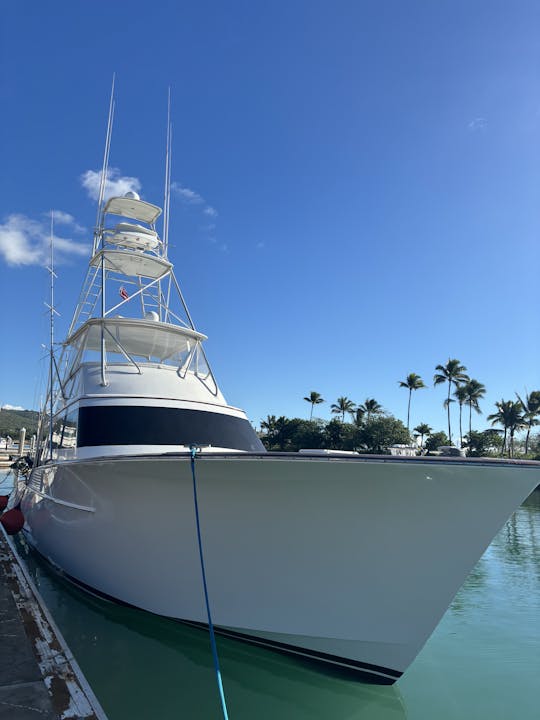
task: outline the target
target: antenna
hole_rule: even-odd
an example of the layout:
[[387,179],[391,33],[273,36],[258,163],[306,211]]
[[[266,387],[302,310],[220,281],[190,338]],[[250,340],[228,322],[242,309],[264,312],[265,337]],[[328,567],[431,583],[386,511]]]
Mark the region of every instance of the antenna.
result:
[[168,252],[168,234],[169,228],[170,206],[171,172],[172,146],[171,102],[171,90],[169,86],[168,91],[167,124],[167,136],[166,147],[165,170],[164,212],[163,217],[163,245],[164,257],[167,258]]
[[105,145],[103,163],[100,181],[97,209],[96,227],[94,235],[93,254],[97,251],[100,235],[100,229],[102,209],[108,172],[109,157],[115,106],[114,94],[115,88],[115,73],[113,73],[109,108],[108,121]]
[[53,350],[54,342],[54,314],[59,315],[54,306],[54,281],[57,276],[54,270],[54,210],[51,210],[50,252],[50,266],[47,267],[50,277],[50,304],[45,303],[49,310],[50,322],[50,336],[49,359],[49,452],[49,456],[52,461],[53,455],[53,371],[55,363]]

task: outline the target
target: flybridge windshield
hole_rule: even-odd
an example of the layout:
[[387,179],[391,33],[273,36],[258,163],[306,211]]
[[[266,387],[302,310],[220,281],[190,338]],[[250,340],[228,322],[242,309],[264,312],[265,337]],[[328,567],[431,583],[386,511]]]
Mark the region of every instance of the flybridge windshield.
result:
[[193,330],[151,321],[135,321],[125,318],[114,318],[103,320],[99,319],[91,320],[79,331],[68,340],[68,344],[75,350],[72,365],[80,365],[85,362],[94,361],[101,359],[102,333],[108,363],[129,360],[139,362],[149,362],[176,366],[180,369],[190,362],[201,342],[207,337]]

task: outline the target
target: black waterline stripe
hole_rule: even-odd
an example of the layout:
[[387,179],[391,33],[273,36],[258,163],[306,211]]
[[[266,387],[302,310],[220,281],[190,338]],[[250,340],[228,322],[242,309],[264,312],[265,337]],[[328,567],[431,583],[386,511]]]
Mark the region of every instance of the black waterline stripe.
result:
[[[288,653],[299,654],[322,662],[342,665],[352,669],[357,669],[391,677],[393,681],[399,679],[403,673],[385,667],[363,662],[309,649],[302,646],[293,645],[273,640],[258,636],[251,635],[227,628],[220,627],[215,630],[223,635],[227,636],[254,644],[258,644]],[[195,621],[185,620],[180,620],[185,624],[193,625],[202,629],[207,628],[206,624]]]
[[[372,682],[385,685],[392,684],[402,676],[402,672],[381,666],[313,650],[306,648],[240,632],[215,625],[215,632],[220,635],[248,643],[253,645],[262,646],[289,655],[295,655],[324,664],[353,671]],[[135,605],[117,598],[94,588],[64,571],[44,556],[30,543],[33,550],[58,574],[73,584],[98,597],[122,606],[138,610],[144,610]],[[151,613],[190,626],[205,630],[209,629],[205,623]]]

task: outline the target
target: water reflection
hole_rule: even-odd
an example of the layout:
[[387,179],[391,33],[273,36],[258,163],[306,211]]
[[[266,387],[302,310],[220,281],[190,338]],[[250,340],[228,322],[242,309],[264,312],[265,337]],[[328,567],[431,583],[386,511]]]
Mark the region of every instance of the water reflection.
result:
[[538,519],[540,512],[540,491],[536,489],[507,522],[503,530],[493,541],[491,548],[497,559],[507,567],[509,573],[513,573],[514,578],[521,568],[523,574],[533,574],[540,579],[540,549],[538,539],[539,528]]
[[458,614],[476,607],[485,606],[492,602],[492,595],[498,593],[511,594],[512,589],[519,588],[519,593],[533,582],[535,586],[540,578],[540,554],[538,541],[540,506],[540,491],[534,491],[518,510],[510,517],[470,574],[451,605],[451,612]]
[[462,588],[457,594],[450,607],[450,611],[456,615],[463,614],[472,608],[478,607],[482,604],[483,598],[482,590],[486,585],[489,573],[489,568],[486,560],[483,556],[479,561],[469,575]]
[[[208,637],[204,632],[147,613],[105,602],[84,593],[57,576],[29,550],[19,543],[38,586],[59,626],[111,720],[181,717],[219,718],[220,712]],[[276,720],[402,720],[407,717],[399,688],[369,685],[322,672],[299,660],[224,638],[218,638],[218,644],[229,714],[236,720]]]
[[514,560],[519,562],[526,545],[521,536],[521,528],[517,520],[517,513],[514,513],[507,522],[504,529],[505,542],[503,546],[506,552],[506,556],[509,561]]

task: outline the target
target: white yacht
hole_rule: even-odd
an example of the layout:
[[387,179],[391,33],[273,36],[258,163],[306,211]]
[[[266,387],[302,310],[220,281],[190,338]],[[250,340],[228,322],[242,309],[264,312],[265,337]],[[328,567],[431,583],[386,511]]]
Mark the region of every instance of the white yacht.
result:
[[60,358],[51,363],[51,380],[33,468],[20,488],[28,541],[67,577],[95,594],[167,617],[202,626],[207,623],[195,519],[190,447],[200,447],[195,463],[206,573],[214,623],[218,633],[359,672],[359,678],[389,685],[397,680],[416,656],[472,568],[510,514],[540,481],[540,463],[440,457],[365,456],[327,452],[274,453],[266,451],[243,411],[227,403],[206,360],[203,345],[206,337],[194,327],[156,225],[161,209],[132,193],[103,202],[86,278]]

